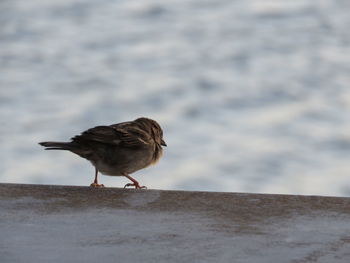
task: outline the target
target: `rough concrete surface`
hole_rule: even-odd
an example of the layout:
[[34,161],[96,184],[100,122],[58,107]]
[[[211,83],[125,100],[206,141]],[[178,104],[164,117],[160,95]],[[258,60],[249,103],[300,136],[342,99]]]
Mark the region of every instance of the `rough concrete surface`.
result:
[[350,198],[307,196],[226,193],[147,190],[135,190],[114,188],[92,189],[88,187],[35,185],[0,184],[0,263],[15,262],[37,263],[44,262],[211,262],[224,262],[265,263],[278,262],[299,263],[303,262],[350,263]]

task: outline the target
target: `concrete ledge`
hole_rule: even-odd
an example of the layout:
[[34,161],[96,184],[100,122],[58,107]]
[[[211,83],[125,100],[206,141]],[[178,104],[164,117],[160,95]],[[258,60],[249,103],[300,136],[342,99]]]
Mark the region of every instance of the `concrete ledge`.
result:
[[87,187],[35,185],[0,184],[0,254],[2,263],[13,262],[155,262],[291,262],[303,262],[348,263],[350,256],[350,198],[309,196],[275,195],[204,192],[145,190],[134,190],[114,188],[94,189]]

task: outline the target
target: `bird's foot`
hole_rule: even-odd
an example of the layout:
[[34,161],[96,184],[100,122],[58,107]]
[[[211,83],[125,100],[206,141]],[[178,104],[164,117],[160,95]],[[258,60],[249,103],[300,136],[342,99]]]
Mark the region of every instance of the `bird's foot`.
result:
[[102,188],[105,186],[103,184],[93,183],[90,185],[90,187],[95,188]]
[[145,186],[140,186],[139,183],[129,183],[125,185],[124,188],[131,187],[135,187],[135,189],[147,189],[147,187]]

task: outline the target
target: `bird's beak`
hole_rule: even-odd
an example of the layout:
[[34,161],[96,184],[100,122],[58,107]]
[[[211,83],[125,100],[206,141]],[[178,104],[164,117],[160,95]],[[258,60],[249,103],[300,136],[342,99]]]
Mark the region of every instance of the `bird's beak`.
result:
[[161,141],[161,145],[163,146],[167,146],[167,145],[163,139]]

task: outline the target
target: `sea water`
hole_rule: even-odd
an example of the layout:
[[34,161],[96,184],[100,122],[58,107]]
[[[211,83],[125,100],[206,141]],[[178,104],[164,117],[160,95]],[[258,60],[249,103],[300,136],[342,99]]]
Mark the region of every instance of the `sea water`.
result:
[[[93,126],[112,124],[145,116],[156,119],[164,129],[164,138],[168,145],[159,164],[134,174],[135,178],[150,188],[188,190],[252,192],[293,194],[350,195],[350,2],[346,0],[268,0],[171,0],[167,1],[145,0],[107,0],[101,1],[81,0],[39,1],[11,0],[0,2],[0,182],[78,185],[88,185],[93,181],[94,169],[88,162],[68,152],[45,151],[36,143],[48,140],[66,141],[73,136]],[[122,186],[128,182],[126,178],[101,176],[100,182],[108,186]]]

